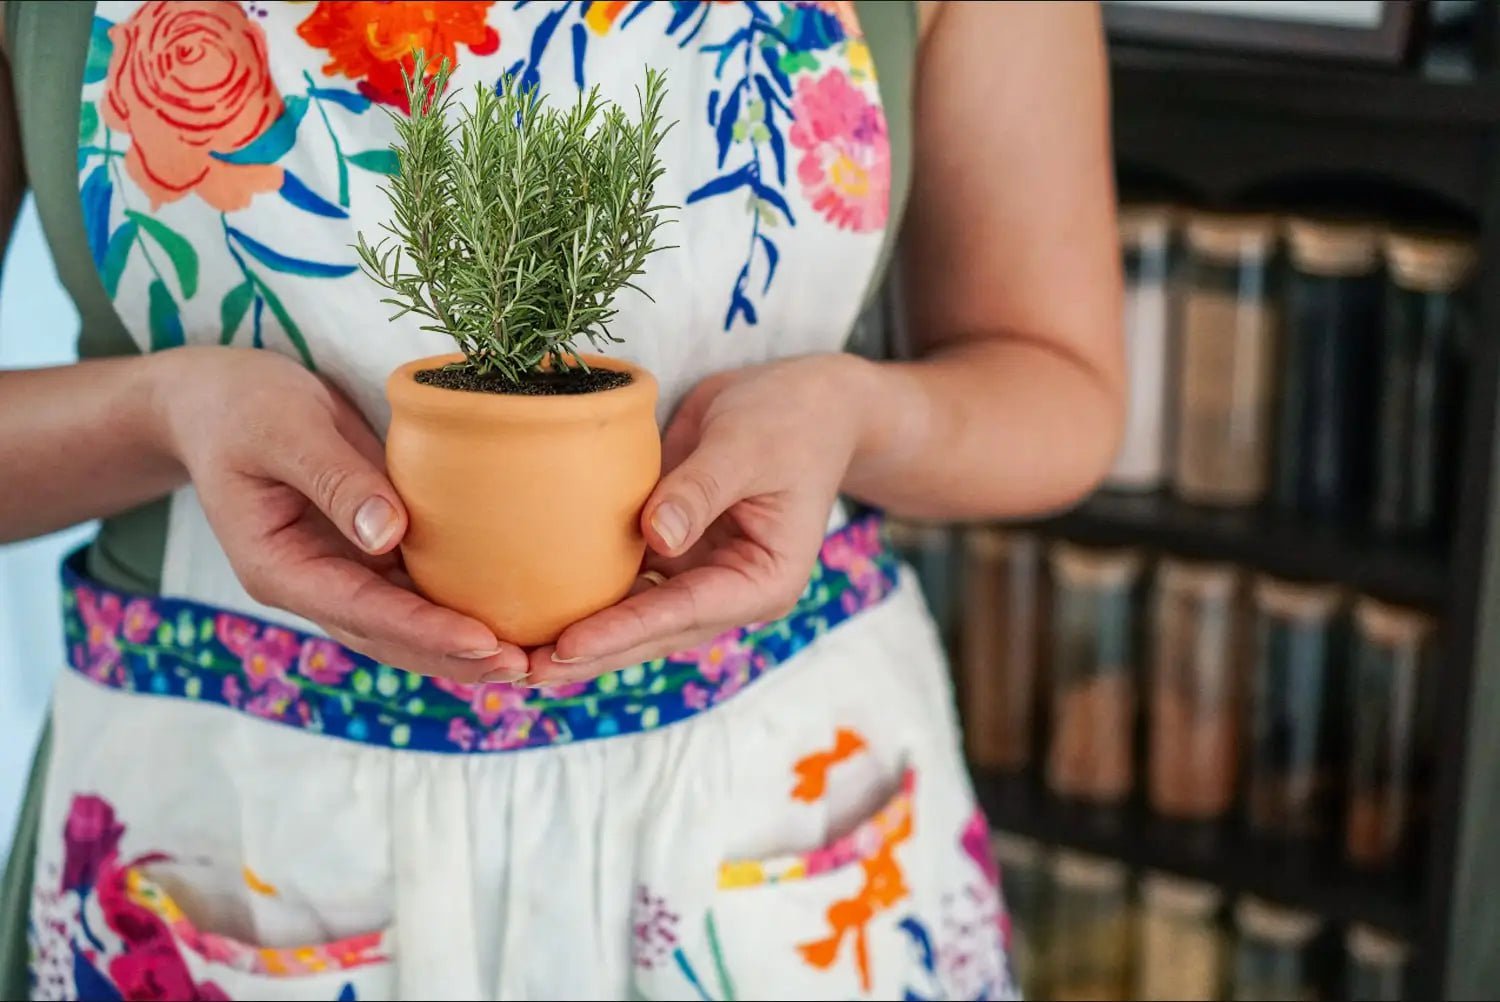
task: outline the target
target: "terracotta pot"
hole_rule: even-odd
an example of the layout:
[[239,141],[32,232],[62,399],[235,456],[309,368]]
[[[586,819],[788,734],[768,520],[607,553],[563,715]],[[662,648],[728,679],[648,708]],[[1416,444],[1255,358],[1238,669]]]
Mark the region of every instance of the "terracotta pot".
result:
[[457,354],[419,359],[396,369],[386,384],[393,415],[386,444],[390,479],[408,507],[410,526],[401,548],[407,569],[420,591],[434,602],[470,615],[489,625],[501,639],[526,647],[553,642],[564,627],[625,597],[638,574],[645,546],[640,530],[641,508],[660,477],[660,437],[654,414],[658,384],[647,371],[619,360],[584,355],[589,366],[629,372],[633,378],[626,386],[594,393],[560,396],[519,396],[444,389],[417,383],[415,373],[462,359]]

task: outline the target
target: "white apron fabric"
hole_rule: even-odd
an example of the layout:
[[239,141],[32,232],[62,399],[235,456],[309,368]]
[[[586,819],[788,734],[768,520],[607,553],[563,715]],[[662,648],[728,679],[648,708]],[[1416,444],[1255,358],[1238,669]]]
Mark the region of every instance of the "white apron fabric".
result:
[[[329,999],[1009,998],[1015,993],[1002,950],[1004,922],[983,826],[964,772],[943,655],[916,588],[907,580],[890,599],[846,622],[726,703],[661,729],[575,744],[490,754],[439,754],[379,747],[295,730],[220,706],[111,690],[69,671],[58,684],[32,923],[37,998],[121,997],[77,961],[77,943],[146,997]],[[389,209],[382,193],[395,60],[419,43],[456,59],[456,88],[518,72],[560,102],[590,84],[630,108],[647,63],[667,71],[669,136],[659,199],[684,206],[668,232],[677,249],[654,256],[641,284],[655,299],[622,295],[617,354],[647,366],[662,383],[661,418],[698,379],[726,368],[842,346],[874,268],[888,211],[889,153],[875,79],[850,3],[147,3],[107,0],[98,4],[80,128],[80,195],[97,262],[123,321],[147,350],[189,343],[253,345],[302,359],[345,391],[379,431],[388,421],[382,381],[397,364],[449,348],[410,319],[392,323],[374,285],[352,268],[355,232],[372,234]],[[242,591],[189,488],[173,498],[162,592],[312,632],[313,626],[255,603]],[[186,975],[123,952],[117,928],[168,929]],[[219,85],[195,90],[173,83],[174,67],[217,59]]]

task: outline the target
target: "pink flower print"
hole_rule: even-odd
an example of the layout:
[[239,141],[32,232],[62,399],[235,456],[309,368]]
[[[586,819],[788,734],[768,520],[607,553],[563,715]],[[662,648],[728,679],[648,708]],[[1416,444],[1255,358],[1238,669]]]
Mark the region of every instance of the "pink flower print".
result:
[[65,851],[61,886],[63,890],[88,888],[96,882],[102,862],[115,855],[125,828],[117,819],[114,809],[106,800],[94,795],[81,795],[73,797],[64,828]]
[[281,677],[268,677],[257,687],[252,683],[252,688],[259,688],[259,694],[251,698],[245,708],[251,714],[270,719],[283,719],[292,704],[300,694],[300,690]]
[[247,646],[241,662],[252,690],[261,691],[273,680],[284,680],[291,663],[299,655],[299,646],[295,636],[287,630],[269,626],[264,628],[260,637]]
[[845,611],[851,611],[881,596],[884,586],[881,571],[872,558],[880,549],[879,532],[872,523],[854,523],[826,539],[819,556],[824,565],[833,570],[842,570],[849,578],[854,592],[845,592],[844,603]]
[[466,702],[470,701],[481,687],[479,683],[464,683],[441,677],[430,677],[429,682],[437,688]]
[[250,620],[226,613],[219,613],[216,619],[215,628],[217,637],[226,649],[237,656],[243,657],[256,636],[256,624]]
[[591,683],[585,682],[572,682],[542,687],[537,690],[545,699],[567,699],[578,695],[586,691]]
[[302,643],[298,663],[299,673],[315,682],[326,685],[338,685],[354,667],[353,660],[342,646],[331,640],[323,638],[309,638]]
[[728,631],[692,652],[692,658],[696,661],[700,674],[711,683],[717,683],[726,676],[743,674],[750,664],[752,653],[741,631]]
[[123,616],[123,611],[119,597],[109,593],[99,595],[91,589],[79,587],[75,593],[80,614],[86,627],[88,648],[91,653],[97,653],[102,650],[115,648]]
[[224,678],[222,685],[222,696],[225,703],[230,706],[238,708],[241,704],[243,697],[243,691],[237,677],[231,675]]
[[131,599],[123,611],[122,635],[127,642],[139,644],[148,641],[160,620],[150,601],[143,598]]
[[982,809],[976,806],[965,826],[961,835],[961,843],[964,850],[978,866],[991,887],[998,887],[1000,880],[998,865],[992,854],[990,847],[990,832],[988,823]]
[[450,720],[447,736],[449,741],[466,751],[471,750],[475,743],[475,732],[462,717],[455,717]]
[[886,123],[882,110],[852,84],[841,68],[832,68],[817,79],[799,77],[792,110],[794,120],[789,135],[793,146],[804,152],[796,167],[806,196],[815,210],[839,228],[862,232],[876,231],[885,224],[889,209],[890,155]]
[[709,691],[695,682],[688,682],[682,690],[682,698],[685,706],[695,710],[704,710],[709,704]]
[[471,709],[484,726],[491,727],[507,712],[524,706],[526,699],[526,690],[504,683],[487,683],[474,686],[470,702]]
[[679,940],[677,929],[680,917],[668,908],[664,896],[652,895],[646,886],[640,885],[632,903],[631,925],[632,929],[632,956],[634,967],[650,969],[666,963],[678,946]]

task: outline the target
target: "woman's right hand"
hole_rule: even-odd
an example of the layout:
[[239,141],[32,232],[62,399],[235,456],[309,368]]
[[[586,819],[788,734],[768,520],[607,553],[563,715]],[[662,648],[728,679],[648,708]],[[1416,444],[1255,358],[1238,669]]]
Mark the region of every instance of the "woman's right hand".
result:
[[516,681],[524,675],[528,659],[519,647],[502,642],[480,621],[430,602],[416,593],[402,568],[397,547],[407,527],[406,510],[384,471],[383,446],[358,412],[338,391],[290,359],[270,351],[188,346],[160,354],[156,385],[164,446],[187,470],[206,514],[239,579],[253,600],[312,620],[338,642],[389,665],[463,682]]

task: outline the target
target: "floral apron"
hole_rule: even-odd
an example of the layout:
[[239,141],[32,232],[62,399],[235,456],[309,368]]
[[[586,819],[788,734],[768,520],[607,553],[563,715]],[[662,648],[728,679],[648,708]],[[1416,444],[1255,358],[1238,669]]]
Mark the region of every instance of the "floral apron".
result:
[[[539,690],[428,679],[375,663],[244,594],[189,488],[172,497],[161,596],[132,595],[90,580],[76,559],[63,571],[70,668],[58,682],[30,926],[34,997],[64,999],[1013,998],[1004,948],[1005,922],[984,825],[964,772],[941,645],[909,575],[891,556],[874,517],[833,511],[817,571],[789,617],[727,633],[701,648],[583,683]],[[201,342],[279,350],[333,381],[381,431],[389,417],[380,387],[394,366],[447,347],[408,319],[392,323],[349,246],[389,213],[378,186],[393,167],[390,114],[404,114],[399,65],[417,46],[456,62],[455,87],[490,86],[507,72],[561,101],[590,85],[629,107],[647,64],[667,71],[664,201],[681,205],[670,251],[657,255],[640,284],[653,297],[621,296],[620,354],[650,368],[663,386],[662,415],[705,374],[769,359],[842,347],[880,254],[890,199],[889,145],[874,70],[853,3],[106,2],[97,4],[80,120],[79,191],[91,253],[116,310],[143,351]]]

